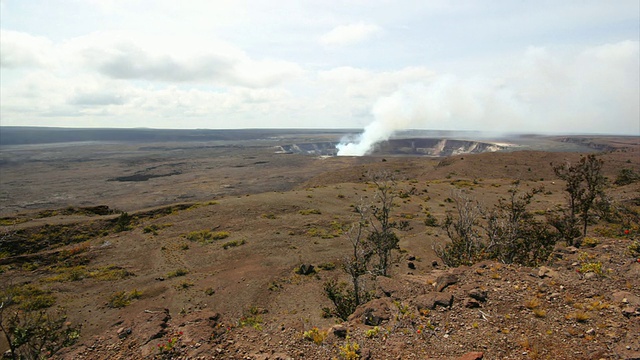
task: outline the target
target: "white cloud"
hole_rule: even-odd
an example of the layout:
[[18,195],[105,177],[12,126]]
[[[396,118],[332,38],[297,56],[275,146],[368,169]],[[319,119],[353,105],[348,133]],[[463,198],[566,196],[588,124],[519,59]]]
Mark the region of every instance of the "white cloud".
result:
[[53,47],[53,43],[44,37],[34,36],[21,32],[6,30],[0,30],[0,65],[4,68],[17,68],[40,67],[45,66],[50,63]]
[[334,28],[320,37],[319,41],[324,45],[334,46],[343,46],[350,45],[368,40],[373,36],[382,30],[380,27],[374,24],[360,22],[347,25],[341,25]]
[[193,43],[201,41],[200,46],[194,48],[192,43],[187,47],[181,39],[163,38],[161,42],[156,39],[146,39],[119,33],[99,33],[70,41],[64,45],[73,58],[82,58],[86,66],[112,79],[156,81],[170,83],[208,83],[221,86],[271,87],[300,76],[303,72],[300,66],[288,61],[268,59],[253,59],[243,51],[223,42],[212,40],[192,39]]

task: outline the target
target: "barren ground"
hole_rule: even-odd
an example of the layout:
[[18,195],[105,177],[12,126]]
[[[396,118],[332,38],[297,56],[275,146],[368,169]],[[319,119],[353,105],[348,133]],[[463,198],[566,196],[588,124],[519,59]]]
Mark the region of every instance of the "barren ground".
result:
[[[342,358],[346,344],[358,343],[361,359],[455,359],[471,351],[483,352],[485,359],[640,359],[640,262],[625,252],[630,243],[639,236],[637,227],[628,234],[602,221],[589,227],[589,236],[598,242],[595,247],[575,249],[560,245],[546,268],[532,268],[488,262],[455,269],[445,268],[432,249],[448,240],[442,228],[424,225],[427,211],[441,222],[452,207],[452,190],[463,190],[488,207],[507,195],[513,181],[520,180],[522,191],[543,185],[546,191],[536,197],[531,209],[541,214],[565,202],[562,183],[553,174],[550,162],[578,161],[580,152],[522,151],[453,156],[445,158],[371,156],[330,158],[274,153],[272,143],[225,143],[97,144],[13,147],[3,150],[0,181],[0,232],[23,236],[26,248],[19,254],[0,249],[1,287],[30,283],[54,294],[56,307],[65,308],[70,323],[82,326],[79,341],[56,356],[65,359],[107,359],[122,358],[319,359]],[[386,317],[377,329],[364,324],[360,316],[346,322],[322,317],[322,308],[332,305],[322,292],[323,283],[330,279],[348,280],[339,265],[348,253],[347,241],[337,228],[355,221],[352,205],[374,197],[374,190],[366,180],[367,171],[391,171],[399,179],[398,188],[411,195],[396,200],[393,217],[409,221],[410,229],[398,233],[401,240],[390,278],[380,278],[367,284],[380,298],[369,306]],[[623,167],[640,172],[638,138],[596,140],[613,147],[600,155],[605,162],[604,174],[613,180]],[[457,281],[438,292],[453,297],[450,305],[424,311],[423,302],[436,292],[433,284],[445,274],[454,274]],[[611,185],[606,192],[616,201],[638,205],[640,186],[638,182],[623,186]],[[133,216],[130,228],[119,232],[113,226],[120,213],[102,215],[80,209],[102,205]],[[127,306],[116,309],[107,305],[114,292],[135,290],[142,293]],[[335,264],[337,268],[305,276],[294,273],[299,264]],[[226,234],[226,238],[203,243],[187,239],[187,234],[203,230]],[[576,270],[586,261],[603,263],[604,276],[588,276]],[[314,328],[329,334],[319,345],[303,338],[303,333]],[[125,269],[129,276],[96,276],[104,269]],[[469,305],[471,292],[487,293],[475,308]],[[177,341],[172,351],[162,354],[158,347],[173,338]],[[348,330],[346,340],[330,328],[339,323]],[[170,276],[176,270],[185,270],[184,276]],[[1,339],[0,352],[8,347]]]

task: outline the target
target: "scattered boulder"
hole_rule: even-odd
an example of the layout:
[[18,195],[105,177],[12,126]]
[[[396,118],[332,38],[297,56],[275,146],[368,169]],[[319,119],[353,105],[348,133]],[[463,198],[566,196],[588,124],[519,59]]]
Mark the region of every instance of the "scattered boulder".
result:
[[632,293],[628,291],[617,291],[612,294],[612,301],[617,304],[628,304],[633,306],[640,307],[640,297],[635,295]]
[[436,291],[440,292],[444,290],[445,288],[458,282],[458,277],[455,275],[450,273],[446,273],[439,276],[436,280],[435,286],[436,290]]
[[341,324],[340,324],[332,326],[329,330],[329,332],[337,337],[342,338],[346,338],[347,334],[347,327]]
[[458,358],[457,360],[479,360],[483,359],[483,352],[469,352]]
[[349,316],[348,321],[360,322],[366,325],[373,326],[377,326],[391,318],[391,300],[388,298],[381,298],[379,299],[375,299],[359,306],[353,314]]
[[469,298],[464,301],[464,306],[467,308],[478,308],[480,307],[480,303],[475,299],[473,299]]
[[541,278],[549,277],[550,278],[556,278],[558,277],[558,273],[557,271],[545,266],[542,266],[539,268],[538,275]]
[[453,294],[446,292],[432,292],[419,296],[413,299],[413,304],[419,309],[417,310],[429,309],[429,310],[433,309],[437,306],[450,307],[453,302]]
[[376,280],[378,290],[378,295],[381,296],[392,297],[390,298],[398,299],[403,296],[402,291],[402,287],[399,281],[396,279],[388,278],[390,277],[378,276]]
[[487,291],[479,288],[474,288],[469,291],[468,296],[476,300],[483,302],[487,300]]

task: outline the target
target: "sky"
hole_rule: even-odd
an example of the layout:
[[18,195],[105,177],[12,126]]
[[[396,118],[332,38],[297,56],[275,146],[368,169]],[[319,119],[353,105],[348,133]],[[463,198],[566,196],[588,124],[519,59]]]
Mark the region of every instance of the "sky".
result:
[[640,1],[540,0],[431,0],[427,1],[379,0],[277,0],[251,1],[233,0],[0,0],[0,126],[23,126],[190,128],[382,128],[392,132],[401,129],[469,130],[501,132],[640,134]]

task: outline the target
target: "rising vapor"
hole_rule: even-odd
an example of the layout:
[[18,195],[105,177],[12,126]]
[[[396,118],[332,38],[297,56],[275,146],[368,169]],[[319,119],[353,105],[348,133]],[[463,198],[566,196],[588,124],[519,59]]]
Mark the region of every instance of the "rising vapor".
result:
[[413,128],[444,130],[475,130],[497,132],[532,132],[551,134],[568,133],[627,134],[640,135],[640,87],[638,81],[640,74],[638,65],[640,43],[636,41],[623,41],[617,43],[588,48],[578,53],[555,55],[543,48],[529,48],[519,62],[514,62],[512,67],[486,77],[457,78],[451,75],[437,75],[432,81],[402,87],[390,95],[379,99],[372,108],[373,121],[357,137],[344,139],[337,147],[339,156],[361,156],[371,153],[375,144],[388,139],[397,131]]
[[518,118],[520,110],[518,104],[508,90],[498,85],[477,80],[469,81],[461,81],[451,76],[443,76],[427,86],[423,84],[416,84],[404,86],[392,94],[377,101],[372,110],[374,121],[365,127],[364,132],[358,136],[344,139],[337,146],[337,156],[361,156],[369,154],[374,150],[374,145],[387,140],[397,131],[413,128],[443,129],[444,125],[453,119],[457,121],[474,122],[478,123],[493,118]]

